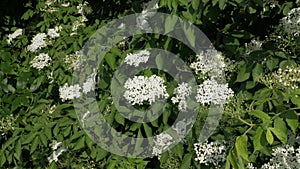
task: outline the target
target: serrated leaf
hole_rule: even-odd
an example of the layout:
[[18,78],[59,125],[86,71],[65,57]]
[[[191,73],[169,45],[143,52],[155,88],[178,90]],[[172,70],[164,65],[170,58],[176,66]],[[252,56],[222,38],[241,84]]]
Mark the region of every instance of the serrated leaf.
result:
[[269,144],[272,145],[274,140],[273,134],[271,133],[270,129],[267,129],[266,136],[266,138]]
[[257,62],[255,66],[252,70],[252,76],[254,81],[258,81],[258,79],[264,72],[263,73],[263,68],[262,64],[258,63]]
[[285,123],[282,118],[277,117],[274,122],[274,128],[270,128],[270,129],[277,138],[284,144],[288,143],[287,142],[288,137],[287,136],[287,128]]
[[257,151],[258,151],[264,148],[264,147],[261,143],[261,138],[263,133],[263,129],[260,127],[258,127],[253,138],[254,152]]
[[31,154],[36,150],[39,143],[39,138],[40,137],[36,136],[33,141],[31,145],[30,154]]
[[179,169],[186,169],[190,167],[191,165],[192,154],[186,154],[183,159],[181,165]]
[[250,75],[250,72],[247,71],[247,64],[245,63],[244,62],[240,69],[238,73],[237,78],[235,82],[242,82],[248,79],[249,79]]
[[165,34],[169,33],[169,32],[173,31],[174,28],[177,22],[178,18],[174,16],[171,15],[167,17],[165,23],[164,27],[165,25]]
[[116,122],[123,125],[124,127],[125,122],[125,118],[119,113],[115,113],[115,118]]
[[77,140],[73,149],[73,150],[77,150],[83,148],[84,148],[85,144],[85,136],[83,136]]
[[248,139],[247,135],[243,134],[245,135],[239,136],[236,138],[235,147],[238,154],[239,155],[246,160],[249,161],[248,156],[248,148],[247,143],[248,145]]
[[270,121],[270,119],[271,119],[269,115],[262,111],[258,110],[253,110],[249,112],[249,114],[254,116],[260,119],[265,123]]

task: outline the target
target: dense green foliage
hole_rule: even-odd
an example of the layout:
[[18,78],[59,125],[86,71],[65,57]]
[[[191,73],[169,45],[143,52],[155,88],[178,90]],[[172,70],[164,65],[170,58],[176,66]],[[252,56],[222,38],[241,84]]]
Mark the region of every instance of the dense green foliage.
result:
[[[59,0],[48,7],[44,1],[29,1],[25,3],[17,2],[13,5],[7,2],[8,11],[1,11],[0,45],[0,168],[106,168],[111,169],[116,168],[137,169],[148,168],[178,168],[182,169],[193,168],[212,168],[216,166],[201,164],[195,160],[196,156],[194,147],[207,115],[207,107],[203,106],[192,129],[183,141],[169,151],[163,153],[160,159],[156,157],[143,159],[132,159],[118,156],[104,150],[96,144],[86,135],[79,122],[71,100],[61,101],[58,89],[66,83],[72,84],[73,65],[65,61],[67,56],[73,55],[82,48],[84,44],[95,31],[110,21],[129,14],[139,13],[143,10],[142,1],[136,0],[115,0],[111,1],[99,0],[88,1],[89,5],[83,7],[83,13],[78,13],[77,5],[84,4],[84,0],[72,0],[68,7],[63,7],[64,0]],[[288,144],[294,146],[298,146],[297,134],[299,130],[298,120],[300,105],[300,89],[297,88],[300,83],[300,72],[297,72],[300,65],[300,36],[291,34],[284,29],[280,21],[283,17],[287,16],[292,9],[300,6],[300,2],[268,0],[159,0],[157,11],[175,15],[189,21],[198,27],[206,34],[217,50],[222,52],[231,67],[226,75],[229,86],[234,91],[235,95],[225,107],[224,113],[217,129],[208,141],[226,141],[227,150],[226,160],[221,164],[221,168],[232,168],[239,169],[246,168],[249,162],[259,167],[268,162],[271,157],[274,148]],[[110,93],[110,81],[116,67],[123,61],[127,54],[146,48],[160,48],[175,53],[185,61],[190,62],[193,52],[186,46],[174,39],[160,35],[143,34],[134,36],[125,40],[123,45],[119,45],[111,49],[98,71],[102,78],[96,86],[97,96],[100,109],[105,110],[104,117],[115,128],[130,136],[143,137],[153,136],[167,129],[173,123],[178,111],[169,106],[161,117],[150,123],[133,123],[121,116],[111,102]],[[32,52],[27,50],[33,37],[39,33],[44,33],[57,26],[61,26],[60,36],[47,41],[47,46]],[[39,70],[31,66],[33,58],[41,53],[48,53],[52,60],[49,66]],[[62,147],[66,150],[59,157],[58,161],[49,163],[48,158],[53,152],[51,145],[55,140],[62,143]],[[10,45],[7,41],[9,35],[19,28],[23,29],[23,34],[12,40]],[[146,69],[143,74],[149,76],[156,73],[166,79],[170,78],[163,72]],[[282,81],[277,79],[280,69],[289,72]],[[167,85],[169,94],[176,86],[175,81],[170,80]],[[287,76],[299,78],[289,84]],[[22,14],[7,12],[11,10],[25,12]],[[77,29],[73,29],[76,22],[80,24]],[[258,48],[256,43],[261,43]]]

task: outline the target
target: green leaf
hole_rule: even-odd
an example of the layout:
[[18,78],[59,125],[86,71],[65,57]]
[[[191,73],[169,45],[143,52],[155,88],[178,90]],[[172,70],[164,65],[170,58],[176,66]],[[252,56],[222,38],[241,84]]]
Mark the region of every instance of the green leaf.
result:
[[76,150],[84,148],[85,144],[85,136],[83,136],[77,140],[73,149],[74,150]]
[[277,138],[284,144],[288,143],[287,142],[288,137],[287,136],[287,128],[285,123],[282,118],[277,117],[274,122],[274,128],[270,128],[270,129]]
[[30,154],[31,154],[36,150],[39,143],[39,138],[40,137],[36,136],[33,141],[31,145]]
[[219,0],[219,7],[221,10],[225,9],[227,0]]
[[125,123],[125,119],[121,114],[117,112],[116,114],[115,112],[115,118],[116,122],[123,125],[124,127]]
[[108,64],[110,67],[110,68],[114,70],[116,67],[116,59],[114,55],[110,53],[107,53],[105,56],[105,60]]
[[162,54],[158,54],[156,57],[155,62],[156,60],[157,69],[160,69],[160,71],[163,67],[163,62],[164,60],[162,56],[160,55]]
[[269,144],[272,145],[274,140],[273,134],[271,133],[270,129],[267,129],[266,136],[266,138]]
[[184,24],[184,31],[185,35],[188,40],[191,47],[195,47],[196,39],[195,33],[193,28],[192,25],[190,25]]
[[1,167],[5,164],[6,160],[5,153],[4,155],[4,150],[3,148],[0,152],[0,167]]
[[254,152],[257,151],[258,151],[264,148],[264,147],[261,143],[261,139],[263,132],[263,131],[262,127],[258,127],[253,138]]
[[268,69],[272,71],[275,67],[277,67],[279,63],[279,59],[274,57],[270,57],[272,58],[268,59],[266,64]]
[[143,127],[147,137],[152,137],[152,131],[151,127],[150,127],[145,123],[143,123]]
[[200,2],[200,0],[191,0],[191,4],[193,9],[196,10],[198,9]]
[[182,163],[179,169],[186,169],[190,167],[191,165],[192,154],[186,154],[183,159],[182,162]]
[[19,139],[16,143],[15,148],[15,154],[14,155],[17,160],[20,160],[21,154],[21,143]]
[[250,76],[250,72],[247,71],[247,65],[244,61],[238,73],[237,78],[235,82],[242,82],[247,80],[247,78],[248,80]]
[[177,20],[178,18],[174,16],[171,15],[167,17],[165,23],[164,27],[165,25],[165,34],[169,33],[169,32],[173,31],[174,28],[176,23],[177,23]]
[[247,147],[248,139],[247,135],[243,134],[245,135],[239,136],[236,138],[235,147],[238,154],[239,155],[246,160],[249,161],[248,156],[248,149]]
[[265,123],[270,122],[270,118],[271,119],[269,115],[262,111],[258,110],[253,110],[249,112],[249,114],[254,116],[260,119]]
[[252,76],[254,81],[258,81],[258,78],[263,75],[264,71],[263,73],[263,68],[262,64],[258,63],[257,62],[255,66],[252,70]]

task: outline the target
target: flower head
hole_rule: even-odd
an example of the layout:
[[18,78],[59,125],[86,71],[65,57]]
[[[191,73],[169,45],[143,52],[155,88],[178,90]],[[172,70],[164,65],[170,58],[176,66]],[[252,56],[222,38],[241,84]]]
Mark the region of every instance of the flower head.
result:
[[48,54],[44,53],[41,53],[37,56],[29,63],[32,65],[30,66],[39,70],[43,69],[45,67],[49,66],[50,64],[51,59]]
[[124,86],[126,90],[124,94],[125,99],[127,100],[133,105],[137,104],[142,105],[144,101],[148,101],[151,105],[154,102],[156,98],[166,98],[170,95],[166,92],[166,86],[162,83],[164,83],[164,81],[161,77],[154,75],[153,75],[149,77],[141,76],[135,76],[132,78],[130,78],[125,82]]
[[8,35],[8,39],[7,40],[8,44],[11,44],[11,41],[17,37],[21,35],[22,35],[22,29],[18,29],[13,33]]
[[135,54],[129,53],[126,57],[124,61],[127,64],[132,66],[132,65],[136,67],[138,67],[140,63],[145,63],[147,62],[149,58],[150,52],[146,50],[143,50],[139,51],[139,52]]

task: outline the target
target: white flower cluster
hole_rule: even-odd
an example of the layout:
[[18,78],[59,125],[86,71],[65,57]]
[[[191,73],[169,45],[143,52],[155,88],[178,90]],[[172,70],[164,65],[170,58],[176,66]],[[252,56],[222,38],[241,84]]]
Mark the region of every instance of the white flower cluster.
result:
[[140,63],[146,63],[148,61],[150,54],[150,52],[146,50],[142,50],[137,53],[133,54],[131,53],[127,54],[127,55],[124,61],[125,63],[132,66],[132,65],[136,67],[138,67]]
[[234,93],[231,88],[229,88],[227,83],[223,84],[219,84],[216,80],[212,79],[213,80],[208,79],[203,82],[203,84],[200,84],[198,89],[197,90],[196,101],[204,105],[213,103],[214,104],[221,105],[225,104],[227,100],[231,97],[233,97]]
[[94,69],[92,73],[89,75],[81,87],[79,84],[72,85],[70,86],[66,83],[65,82],[64,86],[60,86],[59,89],[60,98],[63,100],[61,101],[72,100],[75,98],[79,98],[81,96],[81,92],[85,93],[86,94],[91,91],[94,91],[96,83],[95,78],[97,74],[96,69]]
[[77,7],[78,12],[79,14],[84,15],[84,8],[86,8],[89,4],[86,0],[83,4],[79,4]]
[[66,83],[65,82],[64,86],[60,86],[59,89],[60,99],[61,97],[62,101],[69,100],[71,100],[75,98],[79,98],[81,93],[81,91],[80,93],[81,87],[80,88],[79,84],[72,85],[70,86]]
[[279,68],[276,72],[272,72],[271,74],[259,78],[259,81],[264,84],[271,88],[289,89],[298,89],[300,82],[300,67],[288,67],[288,66],[284,69]]
[[253,39],[249,42],[251,43],[246,43],[245,46],[245,51],[246,55],[248,55],[252,52],[254,51],[261,50],[262,48],[262,42],[258,40],[254,39]]
[[289,34],[291,34],[295,36],[299,36],[300,34],[300,7],[296,8],[295,8],[290,11],[287,16],[281,19],[281,24],[283,27],[285,32]]
[[[43,33],[39,33],[34,36],[31,41],[31,43],[28,47],[27,45],[27,50],[31,52],[34,52],[39,49],[43,48],[47,46],[47,41],[49,44],[49,40],[52,39],[56,38],[60,36],[58,32],[62,30],[62,28],[61,26],[57,26],[54,28],[52,28],[48,30],[47,34]],[[49,38],[46,37],[49,36]]]
[[178,87],[174,89],[174,93],[176,96],[171,98],[172,103],[174,104],[179,103],[178,106],[179,110],[184,111],[186,110],[187,106],[186,98],[191,94],[191,90],[192,90],[191,86],[190,86],[186,83],[180,83]]
[[85,15],[84,10],[84,9],[88,7],[88,2],[86,1],[82,4],[80,4],[77,6],[78,14],[82,15],[78,17],[73,23],[72,29],[72,33],[69,35],[73,36],[71,35],[76,35],[77,33],[78,28],[81,26],[85,26],[85,22],[88,21],[88,20]]
[[131,79],[130,77],[125,83],[124,86],[126,90],[124,94],[125,99],[127,100],[133,105],[137,104],[142,105],[144,101],[148,101],[151,105],[154,102],[156,98],[166,98],[170,95],[166,92],[166,87],[164,84],[164,80],[160,77],[156,75],[153,75],[149,77],[141,76],[135,76]]
[[8,39],[7,40],[8,44],[11,44],[12,40],[21,35],[22,35],[22,29],[17,29],[16,31],[11,34],[8,35]]
[[49,163],[53,163],[51,162],[53,161],[57,162],[58,161],[58,157],[64,152],[67,150],[65,149],[63,149],[61,143],[62,145],[62,142],[58,142],[55,140],[51,143],[53,144],[50,144],[53,151],[53,152],[49,158],[48,156],[48,159]]
[[173,137],[167,133],[162,133],[154,137],[154,146],[152,150],[152,155],[157,156],[158,156],[158,159],[160,159],[161,155],[164,151],[168,149],[168,148],[174,141],[173,142]]
[[226,160],[227,153],[226,155],[226,153],[227,149],[225,145],[220,143],[220,142],[215,141],[217,142],[213,142],[207,143],[209,142],[199,143],[195,143],[194,145],[194,149],[196,153],[196,156],[195,161],[197,161],[201,164],[203,164],[207,165],[212,164],[215,166],[220,167],[218,166]]
[[202,52],[198,55],[197,56],[197,61],[192,63],[190,66],[191,68],[195,70],[196,74],[201,74],[205,76],[215,77],[219,77],[222,76],[225,66],[224,58],[222,55],[222,53],[214,49],[209,49],[206,51],[200,51]]
[[51,38],[53,39],[59,37],[60,36],[59,32],[63,29],[62,28],[61,26],[55,26],[55,28],[49,29],[48,30],[47,35]]
[[84,82],[82,87],[83,93],[87,94],[88,92],[96,90],[95,89],[96,82],[95,79],[97,72],[96,74],[96,70],[94,70],[94,72],[88,76],[87,80]]
[[50,64],[51,59],[49,55],[45,53],[41,53],[37,56],[29,63],[32,65],[30,66],[39,70],[43,69],[45,67],[49,66]]
[[296,150],[293,146],[287,145],[284,147],[277,147],[274,151],[273,149],[272,157],[268,163],[264,164],[261,168],[262,169],[295,169],[299,168],[300,164],[300,148],[299,146]]
[[47,44],[45,40],[47,36],[45,33],[37,33],[39,34],[35,35],[31,41],[31,43],[27,48],[27,50],[31,52],[35,52],[37,50],[47,46]]
[[65,60],[64,58],[64,62],[70,66],[69,68],[72,69],[72,68],[76,69],[79,68],[79,63],[80,59],[82,56],[82,51],[80,50],[78,51],[77,51],[73,54],[66,55]]

